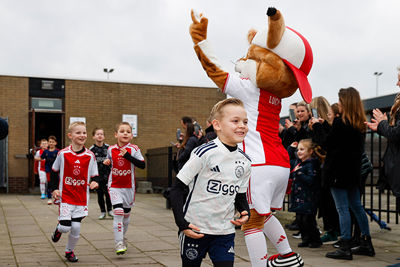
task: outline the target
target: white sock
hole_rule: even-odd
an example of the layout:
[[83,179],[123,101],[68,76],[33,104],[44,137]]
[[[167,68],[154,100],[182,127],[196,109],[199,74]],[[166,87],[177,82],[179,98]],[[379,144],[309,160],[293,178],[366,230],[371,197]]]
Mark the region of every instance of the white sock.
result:
[[40,183],[40,191],[43,196],[45,193],[46,184],[41,182]]
[[123,224],[124,212],[122,208],[118,208],[114,209],[113,227],[114,233],[115,243],[117,243],[121,241],[123,241],[124,226]]
[[246,245],[248,250],[248,252],[252,267],[264,267],[266,266],[267,254],[267,245],[265,237],[261,229],[255,228],[251,229],[249,229],[244,231]]
[[130,213],[126,213],[124,214],[123,223],[123,235],[124,237],[128,229],[128,226],[130,222]]
[[68,236],[68,241],[66,247],[66,251],[68,252],[73,251],[79,239],[81,226],[81,223],[79,222],[72,221],[71,224],[71,230]]
[[282,226],[277,218],[271,214],[270,216],[266,218],[266,220],[264,224],[263,232],[276,248],[279,253],[279,254],[283,255],[292,252],[292,250],[290,246],[288,241],[287,236]]

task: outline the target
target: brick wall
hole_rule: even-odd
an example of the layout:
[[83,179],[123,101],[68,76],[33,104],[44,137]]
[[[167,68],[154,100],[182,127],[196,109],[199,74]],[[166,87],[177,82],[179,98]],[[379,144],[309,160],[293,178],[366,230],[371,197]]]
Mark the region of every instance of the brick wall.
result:
[[9,177],[9,183],[8,185],[10,194],[11,193],[27,193],[28,191],[28,177]]
[[[66,84],[65,95],[66,128],[70,117],[86,117],[88,133],[96,126],[105,128],[106,142],[110,144],[115,144],[114,131],[114,125],[122,121],[122,114],[138,114],[138,137],[133,139],[133,143],[138,144],[144,156],[146,149],[169,146],[171,141],[176,141],[176,129],[181,127],[180,118],[185,115],[195,117],[201,125],[205,127],[205,122],[213,105],[218,101],[226,97],[223,93],[218,92],[216,88],[207,88],[176,86],[100,82],[68,80]],[[137,177],[145,177],[145,172],[137,168]],[[87,143],[92,144],[93,140],[89,137]]]
[[[205,121],[213,105],[226,96],[219,92],[215,88],[142,84],[135,84],[72,80],[65,80],[65,130],[68,126],[70,117],[86,117],[88,136],[87,147],[92,144],[91,132],[94,127],[104,127],[106,136],[106,143],[115,144],[114,131],[114,125],[122,121],[122,114],[138,114],[138,137],[133,139],[133,143],[137,144],[145,157],[146,149],[169,146],[171,141],[176,141],[176,129],[181,127],[179,119],[183,116],[195,117],[201,125],[205,127]],[[28,178],[28,159],[15,158],[15,155],[22,155],[27,153],[29,144],[29,77],[0,76],[0,116],[9,118],[10,127],[8,163],[9,175],[9,189],[17,192],[28,192]],[[146,177],[146,170],[137,169],[137,175],[140,180]]]
[[29,134],[29,105],[28,82],[28,78],[20,77],[0,76],[0,117],[8,117],[9,121],[8,150],[8,163],[9,185],[13,184],[13,188],[9,188],[10,192],[14,189],[20,192],[27,190],[28,164],[28,160],[14,157],[17,155],[23,155],[28,152]]

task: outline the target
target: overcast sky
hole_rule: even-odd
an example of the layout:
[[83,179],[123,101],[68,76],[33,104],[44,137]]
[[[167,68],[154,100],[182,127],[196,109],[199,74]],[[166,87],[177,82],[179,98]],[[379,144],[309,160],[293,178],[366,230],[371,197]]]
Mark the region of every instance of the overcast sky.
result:
[[[208,38],[222,64],[229,70],[233,71],[233,61],[245,55],[248,47],[246,38],[249,28],[261,28],[266,21],[266,9],[272,5],[283,12],[286,23],[307,38],[313,50],[314,63],[309,76],[314,96],[323,95],[332,103],[337,101],[337,92],[340,88],[353,86],[359,90],[363,99],[374,97],[376,93],[376,77],[373,72],[384,72],[379,78],[379,95],[386,95],[400,91],[396,88],[397,74],[396,68],[400,63],[400,0],[375,1],[371,0],[324,1],[318,0],[252,1],[225,0],[63,0],[2,0],[0,4],[0,75],[10,75],[95,80],[106,80],[107,76],[103,71],[104,67],[116,69],[110,75],[110,81],[215,87],[206,75],[196,57],[188,30],[191,21],[189,9],[193,8],[209,17]],[[301,99],[299,92],[284,101],[282,115],[286,115],[288,104]]]

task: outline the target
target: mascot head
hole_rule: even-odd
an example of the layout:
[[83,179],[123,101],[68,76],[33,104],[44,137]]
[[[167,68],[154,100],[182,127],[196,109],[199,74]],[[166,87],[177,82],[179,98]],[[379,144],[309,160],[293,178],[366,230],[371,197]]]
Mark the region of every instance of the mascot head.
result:
[[235,71],[239,72],[241,77],[250,79],[256,86],[273,94],[281,98],[291,97],[299,87],[303,99],[308,103],[311,101],[312,97],[311,87],[307,78],[312,66],[313,60],[312,50],[307,40],[300,34],[294,30],[285,26],[284,20],[279,10],[270,7],[267,12],[268,18],[268,23],[266,29],[260,31],[250,30],[248,34],[248,39],[250,46],[246,57],[238,60],[235,67]]

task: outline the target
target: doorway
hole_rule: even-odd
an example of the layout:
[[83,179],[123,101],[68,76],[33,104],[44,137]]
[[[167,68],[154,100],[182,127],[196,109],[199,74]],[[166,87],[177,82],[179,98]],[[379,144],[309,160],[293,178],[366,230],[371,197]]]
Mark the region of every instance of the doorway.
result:
[[[57,148],[60,149],[64,147],[64,112],[48,112],[36,111],[34,110],[30,112],[30,123],[31,127],[30,134],[30,147],[36,150],[40,145],[40,139],[48,139],[49,136],[55,136],[57,140]],[[32,189],[39,187],[40,183],[38,176],[39,175],[35,175],[33,170],[34,166],[34,162],[30,160],[30,171],[29,175],[31,180],[29,187]]]

